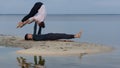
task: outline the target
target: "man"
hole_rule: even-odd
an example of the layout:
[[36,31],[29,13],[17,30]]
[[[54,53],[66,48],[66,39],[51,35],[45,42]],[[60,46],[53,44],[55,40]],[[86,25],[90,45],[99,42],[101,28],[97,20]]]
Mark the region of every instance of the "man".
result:
[[34,34],[26,34],[24,38],[26,39],[24,40],[29,40],[40,41],[53,40],[63,39],[67,39],[80,38],[82,33],[82,31],[74,35],[73,34],[69,34],[57,33],[51,33],[38,35]]
[[45,6],[42,4],[44,3],[39,2],[35,3],[35,4],[28,15],[25,16],[21,21],[20,23],[19,21],[17,28],[22,28],[24,25],[29,24],[33,22],[35,22],[34,29],[34,33],[37,33],[35,32],[37,28],[37,23],[39,25],[39,29],[38,34],[41,34],[41,27],[44,28],[45,26],[44,22],[46,15]]

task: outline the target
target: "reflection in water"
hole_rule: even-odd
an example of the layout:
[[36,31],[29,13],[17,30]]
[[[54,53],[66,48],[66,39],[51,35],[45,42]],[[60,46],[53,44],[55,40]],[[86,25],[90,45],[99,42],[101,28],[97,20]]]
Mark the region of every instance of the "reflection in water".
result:
[[[21,68],[45,68],[45,59],[41,58],[43,57],[41,56],[36,57],[38,56],[34,56],[34,63],[30,62],[27,62],[26,58],[21,57],[17,57],[17,60],[19,64],[20,67],[21,65]],[[38,58],[40,59],[37,59]]]
[[[29,61],[25,58],[20,56],[21,57],[18,57],[16,58],[18,62],[20,67],[23,68],[46,68],[45,63],[45,58],[44,60],[42,56],[34,56],[33,61],[34,62],[27,62]],[[84,55],[88,54],[86,53],[81,53],[79,56],[80,59],[82,59]]]
[[89,53],[81,53],[79,56],[80,59],[82,59],[84,55],[87,55]]

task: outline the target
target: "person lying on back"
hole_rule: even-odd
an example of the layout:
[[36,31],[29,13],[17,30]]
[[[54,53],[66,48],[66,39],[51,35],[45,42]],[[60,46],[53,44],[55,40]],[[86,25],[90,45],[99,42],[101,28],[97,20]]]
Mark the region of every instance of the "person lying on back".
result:
[[55,33],[41,34],[26,34],[24,38],[26,39],[24,40],[29,40],[40,41],[53,40],[65,39],[69,39],[80,38],[81,37],[82,31],[78,32],[80,33],[75,34],[71,34],[59,33]]

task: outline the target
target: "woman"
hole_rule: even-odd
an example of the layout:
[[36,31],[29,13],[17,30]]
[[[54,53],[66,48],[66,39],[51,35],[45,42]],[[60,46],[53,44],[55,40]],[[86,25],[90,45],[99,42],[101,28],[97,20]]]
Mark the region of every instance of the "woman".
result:
[[42,2],[39,2],[35,3],[35,4],[28,15],[25,16],[21,21],[20,23],[19,21],[17,28],[22,28],[24,25],[29,24],[33,22],[35,22],[34,29],[34,33],[36,33],[36,31],[35,31],[37,28],[37,23],[39,25],[39,29],[38,34],[41,34],[41,27],[44,28],[45,26],[44,22],[46,15],[45,7],[43,3]]

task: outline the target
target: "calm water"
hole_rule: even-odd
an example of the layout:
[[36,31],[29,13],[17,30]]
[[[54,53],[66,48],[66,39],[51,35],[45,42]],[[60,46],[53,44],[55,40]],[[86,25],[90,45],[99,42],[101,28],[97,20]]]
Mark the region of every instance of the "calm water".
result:
[[[46,62],[45,64],[47,68],[120,68],[120,47],[120,29],[120,15],[49,15],[46,20],[46,28],[42,30],[44,31],[41,33],[48,33],[52,32],[63,33],[68,33],[73,34],[79,32],[81,28],[84,32],[81,38],[82,39],[74,39],[75,41],[82,42],[96,43],[100,44],[104,44],[108,46],[111,46],[116,48],[116,50],[111,53],[104,54],[90,55],[86,55],[81,58],[79,56],[55,57],[42,57],[45,58]],[[16,29],[17,22],[19,22],[24,15],[0,15],[0,34],[3,34],[14,35],[23,37],[25,33],[32,33],[33,31],[33,24],[27,25],[24,27],[20,29]],[[28,62],[33,62],[33,56],[29,56],[19,55],[15,54],[15,51],[20,49],[18,48],[10,48],[0,47],[0,68],[20,68],[18,65],[16,58],[20,56],[24,57],[26,58]]]

